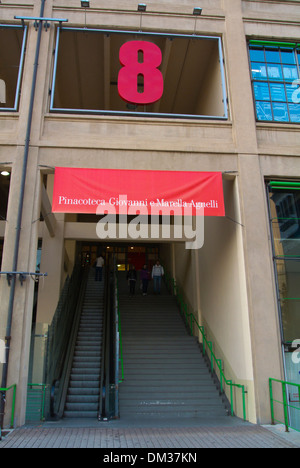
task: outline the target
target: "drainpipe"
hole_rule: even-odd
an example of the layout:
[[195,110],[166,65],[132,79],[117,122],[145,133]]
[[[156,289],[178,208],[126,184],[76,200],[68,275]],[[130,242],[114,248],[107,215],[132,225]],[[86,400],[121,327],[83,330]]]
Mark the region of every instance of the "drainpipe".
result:
[[[16,272],[17,268],[19,252],[21,228],[25,187],[28,161],[33,112],[37,75],[39,54],[40,50],[41,38],[43,23],[40,19],[38,27],[38,33],[36,49],[33,75],[29,109],[27,123],[27,127],[24,151],[21,183],[16,230],[16,236],[14,250],[12,272]],[[15,294],[16,278],[16,274],[13,274],[11,278],[11,285],[8,310],[8,314],[6,334],[5,340],[6,340],[6,361],[3,365],[3,370],[1,388],[7,388],[7,379],[9,359],[10,349],[12,320]],[[3,392],[0,401],[0,427],[3,428],[5,405],[5,392]],[[41,0],[40,18],[44,16],[45,0]]]

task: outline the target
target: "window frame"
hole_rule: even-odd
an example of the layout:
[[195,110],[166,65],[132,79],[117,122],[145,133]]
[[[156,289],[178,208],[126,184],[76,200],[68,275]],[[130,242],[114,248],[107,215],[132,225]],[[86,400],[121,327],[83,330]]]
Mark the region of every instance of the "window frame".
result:
[[134,117],[162,118],[200,120],[216,120],[227,121],[229,118],[227,90],[225,70],[225,64],[223,51],[222,38],[219,36],[208,36],[196,34],[181,34],[157,32],[134,31],[124,30],[88,29],[88,32],[97,32],[105,34],[125,34],[137,36],[157,36],[171,38],[188,38],[193,39],[198,38],[218,41],[218,46],[222,87],[222,96],[224,115],[222,116],[181,114],[165,113],[160,113],[125,111],[82,109],[71,109],[54,107],[56,80],[59,45],[60,34],[65,30],[82,31],[86,30],[81,27],[67,27],[59,26],[57,28],[55,48],[53,71],[51,86],[51,96],[49,109],[50,113],[59,113],[85,115],[123,116]]
[[[299,114],[299,120],[292,120],[292,107],[298,104],[290,100],[288,86],[290,89],[297,80],[300,84],[300,63],[299,58],[300,44],[287,42],[249,40],[248,45],[248,53],[250,74],[256,120],[258,122],[282,124],[300,124],[300,111]],[[294,67],[297,72],[297,78],[289,80],[284,76],[284,68],[292,67],[292,64],[283,62],[282,57],[282,53],[283,49],[288,49],[292,52],[294,60]],[[257,64],[265,67],[266,76],[259,78],[253,77],[253,64]],[[264,61],[256,60],[251,59],[251,48],[260,48],[264,55]],[[280,66],[282,77],[272,79],[269,75],[269,68],[273,65]],[[256,94],[256,88],[259,88],[259,85],[264,85],[265,89],[268,89],[268,99],[258,98]],[[269,48],[279,53],[279,62],[268,61],[266,54]],[[269,108],[269,114],[270,118],[260,118],[257,106],[264,105]],[[271,96],[276,86],[281,87],[285,99],[275,99]],[[286,120],[276,118],[276,106],[278,110],[280,106],[285,109],[288,119]]]
[[20,56],[19,68],[16,88],[15,95],[14,106],[12,107],[0,107],[0,112],[18,112],[21,90],[21,86],[24,66],[26,46],[28,27],[27,25],[4,24],[0,24],[0,29],[23,29],[23,37]]

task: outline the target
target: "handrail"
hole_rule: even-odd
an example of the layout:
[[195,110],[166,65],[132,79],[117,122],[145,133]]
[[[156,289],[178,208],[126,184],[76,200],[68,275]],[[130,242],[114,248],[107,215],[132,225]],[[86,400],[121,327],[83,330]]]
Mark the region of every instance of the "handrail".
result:
[[[292,408],[300,411],[300,406],[297,407],[288,403],[287,386],[293,386],[298,388],[299,402],[300,400],[300,384],[292,383],[287,381],[275,379],[273,378],[269,378],[270,406],[271,404],[271,418],[273,426],[276,422],[285,424],[286,432],[289,432],[289,428],[293,429],[300,432],[300,430],[295,428],[291,426],[289,422],[289,418],[288,409]],[[283,398],[282,402],[273,398],[273,382],[280,383],[281,385]],[[280,420],[275,419],[274,402],[279,403],[277,404],[283,405],[284,417],[284,422]]]
[[[12,389],[13,389],[13,396],[11,414],[11,420],[10,427],[13,428],[14,426],[15,405],[16,397],[16,391],[17,385],[15,384],[12,385],[6,388],[0,388],[1,395],[1,399],[2,397],[5,401],[6,396],[6,392]],[[1,439],[1,431],[3,428],[2,429],[0,425],[0,441]]]
[[[118,284],[116,270],[116,263],[115,258],[111,258],[106,268],[105,300],[104,303],[104,328],[100,386],[100,399],[98,420],[106,420],[119,417],[119,383],[124,380],[123,354],[121,330],[118,293]],[[120,371],[119,367],[121,362],[121,380],[119,377]]]
[[119,363],[121,371],[121,378],[118,379],[119,383],[122,383],[124,380],[124,362],[123,347],[122,332],[121,321],[121,317],[119,303],[119,289],[118,278],[116,274],[116,303],[118,319],[119,342]]
[[117,272],[116,257],[114,257],[113,268],[113,290],[112,292],[114,324],[113,333],[115,342],[114,343],[115,348],[114,351],[114,365],[115,369],[114,382],[114,386],[115,390],[114,397],[115,402],[114,405],[114,418],[119,418],[119,385],[120,381],[119,377],[120,349],[120,323],[119,321],[120,317],[119,313],[118,294],[118,287]]
[[167,285],[171,290],[179,305],[180,311],[192,336],[194,336],[194,323],[202,336],[202,353],[204,357],[205,355],[207,347],[210,355],[211,371],[213,375],[216,364],[219,371],[220,377],[220,392],[224,394],[224,384],[230,388],[230,398],[231,416],[234,416],[233,393],[233,388],[241,389],[242,393],[243,418],[246,422],[246,395],[247,391],[244,385],[233,383],[232,380],[226,379],[223,371],[222,360],[216,357],[213,351],[213,345],[212,341],[208,341],[205,332],[204,327],[200,326],[193,312],[188,313],[188,306],[184,299],[183,295],[180,288],[176,283],[175,279],[171,277],[165,269],[165,280],[170,283]]
[[100,393],[99,398],[99,406],[98,419],[100,420],[106,418],[106,381],[106,370],[107,348],[107,344],[108,336],[107,325],[109,313],[109,308],[110,298],[109,300],[110,292],[110,272],[109,265],[106,265],[104,272],[104,301],[103,330],[102,346],[101,361],[100,383],[99,390]]

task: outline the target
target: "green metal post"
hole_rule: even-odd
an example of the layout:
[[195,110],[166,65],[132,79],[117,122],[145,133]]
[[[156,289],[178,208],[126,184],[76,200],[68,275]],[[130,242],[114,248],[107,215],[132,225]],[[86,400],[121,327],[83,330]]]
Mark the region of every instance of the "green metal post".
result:
[[243,406],[243,418],[245,422],[246,420],[246,408],[245,393],[246,393],[245,390],[244,385],[242,385],[242,390]]
[[14,426],[14,419],[15,409],[16,393],[16,384],[11,387],[8,389],[13,388],[13,399],[12,406],[11,423],[11,428],[15,427]]
[[233,405],[233,390],[232,381],[230,381],[232,380],[228,381],[228,383],[230,386],[230,395],[231,411],[231,416],[234,416]]
[[272,379],[269,379],[269,383],[270,399],[271,413],[271,417],[272,425],[275,425],[274,412],[273,396]]
[[285,422],[286,432],[289,432],[289,427],[288,410],[288,406],[286,388],[286,383],[284,382],[282,382],[283,403],[284,409],[284,414]]
[[220,372],[220,390],[222,394],[223,392],[223,375],[222,364],[222,360],[220,359],[218,359],[217,362]]

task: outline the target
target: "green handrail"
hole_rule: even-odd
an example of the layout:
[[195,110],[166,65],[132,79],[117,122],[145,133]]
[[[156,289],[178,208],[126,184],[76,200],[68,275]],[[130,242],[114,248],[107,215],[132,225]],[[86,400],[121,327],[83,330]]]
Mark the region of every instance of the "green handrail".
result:
[[226,379],[223,371],[222,360],[216,357],[213,351],[213,346],[212,342],[207,340],[207,337],[203,326],[200,326],[195,316],[192,312],[188,313],[188,306],[184,299],[183,295],[180,288],[176,283],[175,279],[173,278],[166,271],[165,278],[167,283],[169,282],[173,294],[177,299],[181,313],[185,319],[186,324],[189,328],[192,336],[194,335],[194,323],[200,332],[202,337],[202,352],[204,356],[208,348],[207,354],[210,354],[211,372],[213,374],[216,365],[219,370],[220,378],[220,389],[222,394],[224,391],[224,384],[230,387],[230,397],[231,415],[234,416],[233,393],[233,387],[241,389],[242,393],[243,418],[246,422],[246,394],[247,392],[244,385],[233,383],[232,380]]
[[[11,428],[13,428],[14,424],[15,407],[16,395],[16,384],[14,384],[7,388],[0,388],[0,392],[6,392],[12,389],[13,389],[13,398],[12,402],[11,419]],[[0,428],[0,435],[1,433],[1,426]]]
[[[290,425],[289,420],[288,408],[296,409],[296,410],[300,411],[300,407],[297,407],[288,403],[288,396],[286,386],[293,386],[298,388],[299,402],[300,400],[300,384],[292,383],[287,381],[270,378],[269,381],[270,403],[271,407],[271,418],[273,426],[275,422],[284,424],[287,432],[289,432],[289,428],[293,429],[300,432],[300,430],[295,428]],[[281,384],[281,388],[283,397],[283,401],[280,401],[273,398],[273,382]],[[275,419],[274,402],[275,402],[283,406],[284,422],[280,420]]]

